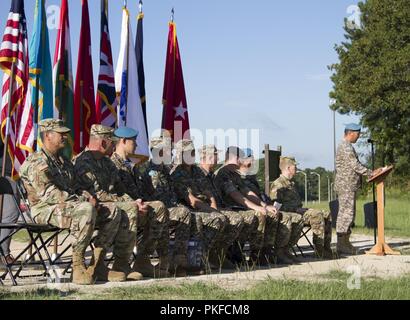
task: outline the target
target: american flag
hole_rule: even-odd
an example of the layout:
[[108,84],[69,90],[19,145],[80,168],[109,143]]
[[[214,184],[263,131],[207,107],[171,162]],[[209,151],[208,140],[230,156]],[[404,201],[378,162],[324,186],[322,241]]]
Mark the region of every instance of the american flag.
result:
[[98,82],[98,86],[96,102],[97,116],[97,123],[101,123],[103,125],[115,128],[117,119],[116,110],[118,102],[116,97],[115,86],[113,63],[108,23],[108,0],[101,0],[101,32],[100,55],[100,68]]
[[[3,78],[1,112],[1,134],[4,142],[8,134],[8,150],[12,163],[12,177],[17,179],[19,169],[31,150],[27,143],[32,133],[33,128],[32,111],[30,117],[30,110],[24,111],[26,93],[27,89],[29,73],[28,42],[27,36],[26,19],[24,9],[24,0],[12,0],[11,7],[0,49],[0,66],[4,72]],[[11,78],[12,73],[12,66],[14,66],[14,79]],[[9,105],[9,94],[12,94],[11,99],[11,105]],[[18,136],[21,137],[19,142]]]

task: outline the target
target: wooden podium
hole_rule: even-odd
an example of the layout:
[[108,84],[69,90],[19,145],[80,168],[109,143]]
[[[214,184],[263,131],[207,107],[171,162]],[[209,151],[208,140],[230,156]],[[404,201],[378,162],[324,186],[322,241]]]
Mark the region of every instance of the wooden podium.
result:
[[377,175],[371,177],[367,182],[375,182],[377,187],[377,234],[377,242],[370,251],[366,251],[366,254],[383,255],[400,255],[401,253],[392,249],[385,241],[384,228],[384,206],[385,208],[384,199],[384,181],[393,169],[393,165],[388,167],[384,167]]

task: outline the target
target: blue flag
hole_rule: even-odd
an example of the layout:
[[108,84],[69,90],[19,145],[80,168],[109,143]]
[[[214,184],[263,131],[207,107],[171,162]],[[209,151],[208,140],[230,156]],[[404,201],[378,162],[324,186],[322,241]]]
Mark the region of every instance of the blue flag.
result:
[[[53,98],[52,75],[52,69],[50,52],[49,47],[49,39],[45,8],[45,0],[36,0],[36,3],[34,15],[33,36],[30,42],[29,54],[30,60],[29,64],[30,82],[27,98],[31,104],[34,111],[34,126],[37,128],[38,121],[48,118],[53,118]],[[40,142],[37,138],[37,149],[38,149]]]

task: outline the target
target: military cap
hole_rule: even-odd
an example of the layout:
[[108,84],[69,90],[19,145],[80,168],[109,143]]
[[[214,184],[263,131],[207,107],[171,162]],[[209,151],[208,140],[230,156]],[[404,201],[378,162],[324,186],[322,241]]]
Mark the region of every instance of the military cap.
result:
[[189,151],[191,151],[195,150],[195,148],[192,140],[188,139],[181,139],[183,140],[179,140],[175,145],[175,149],[177,153]]
[[353,123],[349,123],[351,124],[345,124],[345,130],[350,131],[361,131],[362,128],[361,125]]
[[199,150],[200,154],[217,154],[221,151],[217,149],[215,145],[211,144],[208,145],[205,145],[200,148]]
[[280,157],[280,165],[281,167],[285,165],[298,165],[298,164],[295,159],[294,157]]
[[45,119],[41,120],[38,124],[40,132],[53,131],[61,133],[67,133],[71,131],[70,129],[64,126],[64,122],[62,120],[58,119],[48,118],[49,119]]
[[153,149],[157,148],[158,149],[168,148],[171,149],[171,138],[169,137],[152,137],[150,141],[150,147]]
[[253,152],[251,148],[247,148],[243,149],[244,154],[243,158],[249,158],[253,157]]
[[128,127],[121,127],[117,129],[114,132],[115,137],[122,139],[132,139],[137,137],[139,133],[139,131],[133,129]]
[[98,124],[93,124],[91,127],[90,135],[102,138],[107,138],[115,141],[118,139],[112,134],[114,133],[114,129],[110,127]]

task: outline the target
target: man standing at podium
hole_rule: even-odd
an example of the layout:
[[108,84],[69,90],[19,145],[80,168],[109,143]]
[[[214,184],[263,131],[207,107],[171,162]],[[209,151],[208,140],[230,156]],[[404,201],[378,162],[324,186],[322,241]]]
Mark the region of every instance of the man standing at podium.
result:
[[343,139],[338,147],[336,157],[336,166],[335,189],[338,195],[339,207],[336,226],[337,236],[337,251],[341,254],[357,254],[357,250],[350,242],[351,227],[355,217],[355,203],[356,193],[360,186],[361,176],[372,176],[372,171],[361,164],[359,160],[353,145],[359,139],[361,131],[361,126],[357,124],[352,123],[346,125]]

